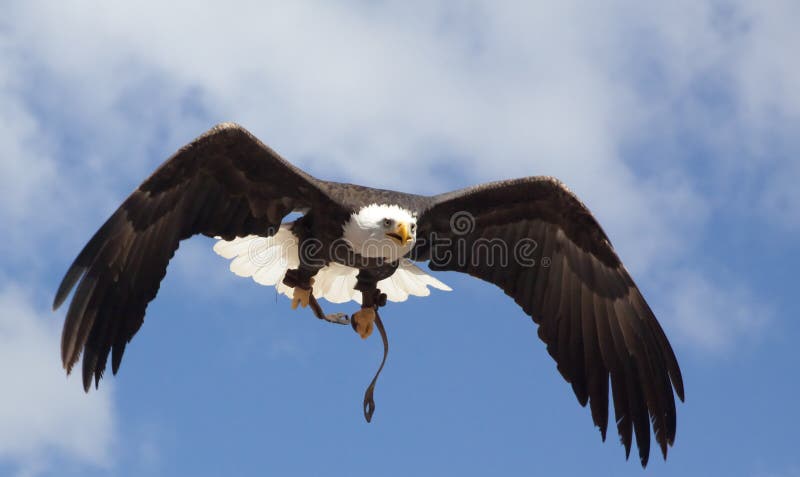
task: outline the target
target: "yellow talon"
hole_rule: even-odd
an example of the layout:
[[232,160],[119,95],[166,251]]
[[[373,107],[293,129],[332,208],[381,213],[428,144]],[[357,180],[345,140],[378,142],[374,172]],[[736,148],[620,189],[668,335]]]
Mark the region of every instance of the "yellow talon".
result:
[[351,320],[355,325],[355,329],[361,338],[365,339],[370,336],[373,330],[376,314],[374,308],[370,307],[361,309],[352,316]]
[[305,290],[295,286],[293,293],[292,303],[291,306],[293,310],[297,309],[298,305],[304,308],[308,306],[310,298],[311,290]]

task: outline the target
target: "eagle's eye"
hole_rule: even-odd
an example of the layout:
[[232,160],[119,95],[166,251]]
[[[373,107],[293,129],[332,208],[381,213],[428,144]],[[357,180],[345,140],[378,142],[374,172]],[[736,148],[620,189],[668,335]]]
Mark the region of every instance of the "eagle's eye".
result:
[[410,230],[413,234],[416,230],[416,224],[411,224],[410,229]]
[[391,219],[387,218],[385,220],[384,218],[383,225],[386,227],[391,227],[393,221]]

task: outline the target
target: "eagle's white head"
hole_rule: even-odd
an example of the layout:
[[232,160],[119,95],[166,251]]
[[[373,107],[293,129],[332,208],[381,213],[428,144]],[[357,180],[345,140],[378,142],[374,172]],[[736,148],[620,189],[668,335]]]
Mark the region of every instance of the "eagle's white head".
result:
[[343,226],[343,238],[355,252],[370,258],[384,258],[392,262],[398,260],[411,250],[416,240],[417,219],[411,212],[396,205],[372,204],[362,208],[353,214]]

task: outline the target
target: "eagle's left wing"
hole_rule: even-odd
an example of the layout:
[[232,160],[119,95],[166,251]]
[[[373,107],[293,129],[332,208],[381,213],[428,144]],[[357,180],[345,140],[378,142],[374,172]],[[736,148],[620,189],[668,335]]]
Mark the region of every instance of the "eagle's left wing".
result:
[[323,208],[329,213],[345,214],[347,209],[329,197],[319,181],[290,164],[240,126],[230,123],[223,123],[211,129],[168,159],[124,201],[87,243],[69,268],[56,294],[54,309],[63,303],[73,288],[77,287],[68,310],[62,334],[62,363],[69,373],[83,351],[83,384],[87,391],[93,378],[97,386],[105,369],[108,356],[112,356],[112,371],[116,374],[126,346],[142,325],[147,304],[155,298],[169,262],[182,240],[197,234],[235,238],[253,234],[271,236],[277,232],[283,218],[293,211]]
[[650,438],[649,419],[664,457],[675,436],[676,414],[673,388],[682,401],[684,396],[681,373],[672,349],[660,325],[612,247],[604,232],[586,207],[559,181],[546,177],[531,177],[517,180],[492,183],[433,197],[431,206],[419,216],[417,245],[411,256],[418,260],[430,260],[430,269],[464,272],[499,286],[539,325],[538,333],[563,376],[570,383],[581,405],[589,402],[594,422],[605,439],[608,417],[608,388],[610,379],[618,432],[629,455],[634,430],[642,465],[646,465],[649,454]]

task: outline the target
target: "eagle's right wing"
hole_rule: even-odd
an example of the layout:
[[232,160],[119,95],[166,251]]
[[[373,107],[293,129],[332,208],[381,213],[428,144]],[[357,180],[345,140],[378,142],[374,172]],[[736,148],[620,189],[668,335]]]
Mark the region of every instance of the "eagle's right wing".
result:
[[500,287],[539,325],[538,332],[563,377],[570,383],[581,405],[590,404],[592,417],[605,439],[608,418],[609,380],[611,385],[618,432],[628,455],[634,431],[642,465],[648,462],[650,442],[649,422],[664,456],[676,436],[676,411],[673,390],[682,401],[684,395],[682,376],[672,348],[656,318],[592,214],[562,183],[550,177],[529,177],[520,179],[484,184],[434,197],[429,208],[420,215],[416,259],[429,261],[431,270],[448,270],[466,273]]
[[117,372],[126,345],[142,325],[147,304],[155,297],[169,261],[182,240],[198,233],[230,239],[250,234],[271,235],[277,231],[283,217],[294,210],[338,206],[320,187],[319,181],[293,166],[238,125],[227,123],[218,125],[183,148],[166,161],[134,191],[92,237],[69,268],[55,296],[54,309],[61,305],[74,286],[78,285],[68,310],[63,330],[61,347],[63,367],[69,372],[83,351],[83,384],[87,391],[93,378],[96,386],[102,376],[108,356],[112,352],[112,372]]

